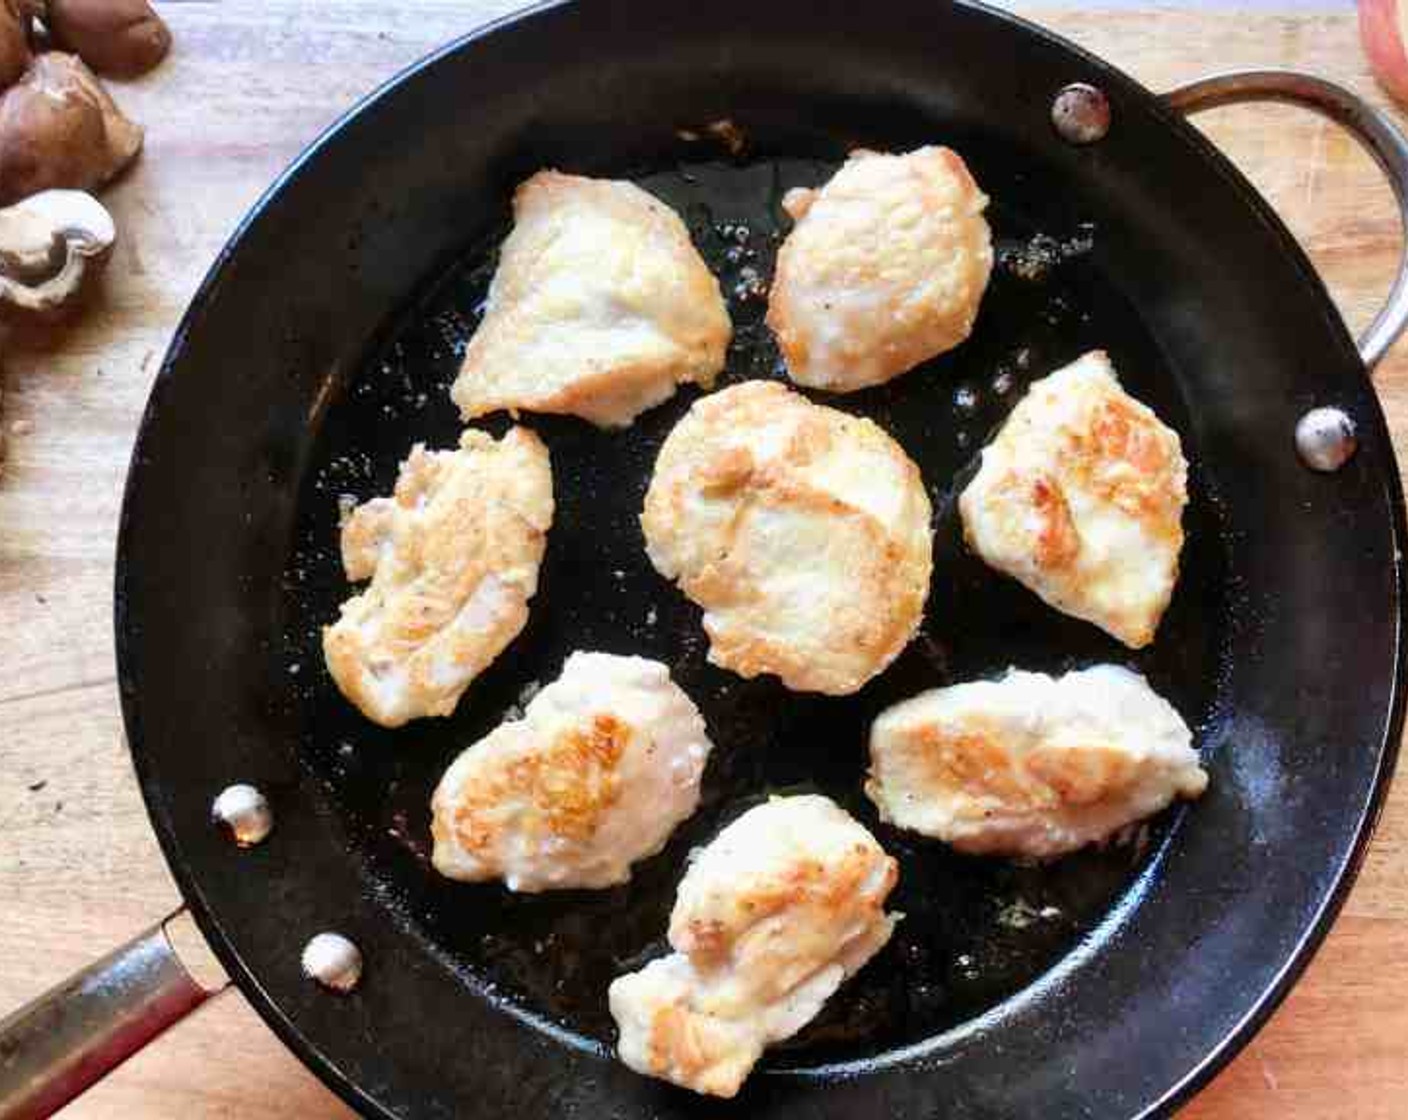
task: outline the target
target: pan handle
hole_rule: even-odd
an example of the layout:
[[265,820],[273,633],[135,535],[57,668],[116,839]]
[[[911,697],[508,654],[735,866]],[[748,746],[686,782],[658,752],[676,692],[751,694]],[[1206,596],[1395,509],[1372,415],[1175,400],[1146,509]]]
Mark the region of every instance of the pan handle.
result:
[[51,1115],[229,983],[221,971],[208,985],[199,981],[177,953],[171,935],[199,937],[183,909],[40,996],[0,1022],[0,1120],[40,1120]]
[[[1289,70],[1270,69],[1227,72],[1199,79],[1162,95],[1166,105],[1185,115],[1221,106],[1258,101],[1289,103],[1311,109],[1339,123],[1363,145],[1387,176],[1398,203],[1403,228],[1408,238],[1408,141],[1390,117],[1342,86],[1314,76]],[[1406,245],[1393,286],[1382,309],[1358,342],[1359,350],[1366,367],[1372,370],[1408,324],[1408,249]]]

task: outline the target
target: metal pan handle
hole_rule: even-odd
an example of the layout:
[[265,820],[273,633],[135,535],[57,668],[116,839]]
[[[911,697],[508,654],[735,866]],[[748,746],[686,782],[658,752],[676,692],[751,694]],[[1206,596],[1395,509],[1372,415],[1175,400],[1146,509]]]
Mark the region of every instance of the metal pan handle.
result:
[[213,987],[201,984],[178,956],[170,935],[191,922],[183,910],[178,912],[44,994],[0,1022],[0,1120],[41,1120],[59,1109],[229,983],[221,974]]
[[[1270,101],[1294,104],[1315,111],[1339,123],[1367,149],[1386,175],[1396,197],[1405,234],[1408,238],[1408,141],[1386,113],[1381,112],[1344,87],[1314,76],[1288,70],[1271,69],[1228,72],[1199,79],[1162,95],[1166,104],[1186,116],[1211,108],[1254,101]],[[1408,325],[1408,244],[1400,258],[1398,274],[1384,306],[1357,344],[1363,361],[1371,371]]]

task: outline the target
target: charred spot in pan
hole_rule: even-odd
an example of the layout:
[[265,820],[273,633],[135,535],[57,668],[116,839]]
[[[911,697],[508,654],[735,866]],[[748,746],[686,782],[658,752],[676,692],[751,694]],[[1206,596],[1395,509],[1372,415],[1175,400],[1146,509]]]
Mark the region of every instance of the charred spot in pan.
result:
[[[824,402],[876,420],[920,463],[935,506],[935,570],[922,631],[890,668],[853,698],[791,694],[772,678],[743,679],[710,666],[699,611],[650,568],[636,517],[662,439],[700,393],[688,387],[622,432],[601,432],[571,417],[522,416],[550,447],[558,510],[526,629],[466,693],[454,715],[391,732],[372,726],[338,695],[323,667],[319,635],[349,591],[338,559],[338,502],[390,492],[399,462],[416,442],[449,447],[462,427],[447,392],[482,310],[495,260],[495,243],[482,244],[432,282],[385,333],[325,412],[303,480],[295,540],[285,565],[281,648],[269,650],[298,736],[299,760],[342,829],[370,896],[391,920],[416,930],[465,981],[465,1000],[487,997],[601,1048],[615,1039],[604,993],[612,979],[666,950],[662,938],[689,853],[767,793],[801,789],[823,791],[862,821],[901,864],[891,908],[905,913],[889,946],[842,988],[810,1026],[764,1061],[788,1069],[876,1057],[970,1021],[1027,987],[1094,930],[1129,889],[1149,857],[1134,844],[1087,851],[1040,870],[966,856],[881,824],[861,791],[869,722],[885,706],[927,688],[1000,673],[1013,664],[1054,672],[1100,660],[1135,666],[1195,724],[1214,717],[1226,635],[1224,530],[1210,484],[1199,468],[1179,384],[1133,308],[1102,272],[1101,237],[1028,276],[997,267],[971,337],[963,346],[891,383]],[[442,879],[426,864],[430,795],[449,761],[519,706],[525,685],[552,679],[575,648],[660,658],[703,711],[716,747],[705,775],[701,807],[657,856],[635,866],[631,883],[609,890],[513,895],[497,885],[464,885]],[[1033,379],[1097,346],[1111,351],[1128,386],[1186,438],[1194,465],[1182,578],[1155,645],[1134,655],[1085,623],[1062,617],[982,565],[964,546],[954,499],[973,471],[977,454]],[[749,269],[766,285],[787,223],[779,202],[786,189],[823,182],[835,165],[824,158],[666,163],[637,181],[678,210],[720,282],[736,329],[721,383],[786,376]],[[1075,242],[1091,233],[1040,177],[1002,177],[1018,161],[969,137],[951,137],[987,193],[998,255]],[[1148,847],[1154,849],[1173,817],[1156,820]],[[513,421],[500,414],[482,425],[498,434]]]

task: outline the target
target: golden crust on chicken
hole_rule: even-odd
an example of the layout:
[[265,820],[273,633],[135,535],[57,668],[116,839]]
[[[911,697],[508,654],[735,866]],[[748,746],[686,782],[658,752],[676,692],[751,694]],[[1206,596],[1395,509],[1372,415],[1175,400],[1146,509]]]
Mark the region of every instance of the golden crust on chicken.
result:
[[857,150],[821,188],[788,191],[783,204],[796,223],[779,251],[767,316],[786,361],[789,377],[803,386],[842,392],[882,383],[963,342],[971,331],[992,267],[991,236],[982,212],[988,202],[957,153],[943,147],[926,147],[901,155]]
[[958,500],[968,544],[991,566],[1021,582],[1055,609],[1097,625],[1133,649],[1150,643],[1174,590],[1183,542],[1182,514],[1187,502],[1187,467],[1178,436],[1147,407],[1124,392],[1105,353],[1094,352],[1034,383],[982,455],[980,470]]
[[430,451],[418,444],[402,464],[392,498],[375,498],[353,509],[344,521],[341,536],[343,563],[349,581],[371,580],[370,585],[343,604],[338,621],[323,630],[323,648],[328,669],[339,688],[370,720],[392,728],[418,717],[449,715],[472,680],[490,664],[525,625],[554,511],[548,450],[532,432],[515,427],[498,442],[484,432],[466,430],[456,451]]
[[513,198],[515,225],[501,250],[484,318],[471,340],[451,394],[466,420],[502,409],[574,414],[602,427],[625,427],[641,412],[666,400],[682,382],[710,387],[723,366],[732,328],[717,282],[695,248],[682,221],[668,206],[632,183],[540,171],[520,185]]
[[791,689],[840,695],[856,691],[894,659],[912,637],[922,617],[932,566],[930,504],[917,468],[900,446],[871,421],[814,404],[776,382],[750,381],[701,398],[671,432],[659,454],[640,520],[652,564],[704,609],[710,661],[747,677],[773,672]]

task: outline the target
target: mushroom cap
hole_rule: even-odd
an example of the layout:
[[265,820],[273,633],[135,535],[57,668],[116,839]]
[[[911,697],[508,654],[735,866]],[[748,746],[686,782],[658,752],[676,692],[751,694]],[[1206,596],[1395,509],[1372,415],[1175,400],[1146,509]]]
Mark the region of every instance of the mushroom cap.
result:
[[76,56],[52,50],[36,57],[22,79],[0,95],[0,203],[15,203],[46,189],[94,190],[114,177],[133,160],[142,146],[142,129],[125,116],[91,70]]

